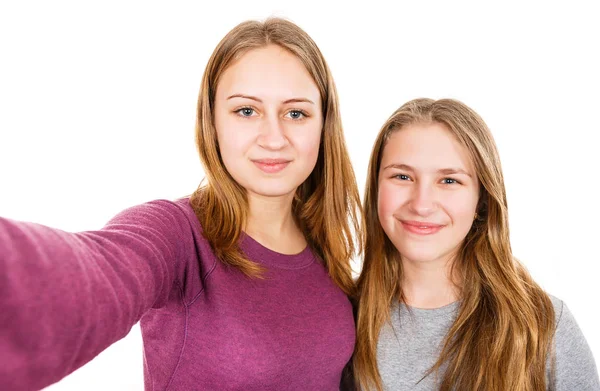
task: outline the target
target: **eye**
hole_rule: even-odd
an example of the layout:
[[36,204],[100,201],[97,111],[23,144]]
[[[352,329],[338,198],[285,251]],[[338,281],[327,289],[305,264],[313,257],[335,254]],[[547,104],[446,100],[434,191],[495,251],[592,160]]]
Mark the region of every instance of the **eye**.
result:
[[460,182],[452,178],[444,178],[443,180],[442,178],[442,183],[445,184],[460,184]]
[[300,110],[291,110],[285,115],[294,120],[299,120],[304,118],[308,116],[307,115],[304,111]]
[[243,107],[241,108],[234,111],[234,112],[243,117],[249,117],[253,116],[254,113],[255,115],[255,111],[253,108],[249,107]]
[[398,179],[402,181],[406,181],[410,180],[410,177],[408,175],[402,174],[396,174],[392,177]]

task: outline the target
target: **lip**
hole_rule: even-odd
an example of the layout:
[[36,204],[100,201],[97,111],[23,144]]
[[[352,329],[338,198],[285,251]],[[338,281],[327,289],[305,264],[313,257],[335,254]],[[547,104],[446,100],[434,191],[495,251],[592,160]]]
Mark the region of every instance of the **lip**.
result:
[[443,225],[426,222],[414,221],[404,220],[400,220],[404,229],[412,233],[420,235],[429,235],[434,234],[441,230],[445,226]]
[[291,160],[283,159],[257,159],[252,161],[260,170],[266,173],[276,173],[281,171],[288,166]]

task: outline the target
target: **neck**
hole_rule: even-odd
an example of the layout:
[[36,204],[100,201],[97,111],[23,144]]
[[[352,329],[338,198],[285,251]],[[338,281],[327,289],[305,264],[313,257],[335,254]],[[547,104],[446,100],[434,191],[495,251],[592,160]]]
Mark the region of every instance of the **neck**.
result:
[[459,292],[456,282],[456,278],[452,278],[451,273],[452,260],[448,258],[424,262],[420,262],[412,261],[402,257],[403,276],[402,285],[402,290],[407,305],[414,307],[428,309],[439,308],[454,302],[459,299]]
[[286,254],[296,254],[302,251],[306,246],[306,241],[304,236],[296,224],[292,211],[292,206],[293,194],[277,197],[269,197],[248,193],[249,213],[244,231],[255,240],[264,246],[274,251]]

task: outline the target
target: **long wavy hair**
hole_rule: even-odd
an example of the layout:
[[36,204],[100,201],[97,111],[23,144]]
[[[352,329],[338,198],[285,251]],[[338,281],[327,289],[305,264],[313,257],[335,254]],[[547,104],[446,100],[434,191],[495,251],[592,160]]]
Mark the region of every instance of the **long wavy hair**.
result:
[[260,277],[263,269],[244,255],[237,244],[246,221],[248,204],[246,190],[233,179],[224,166],[219,150],[213,116],[214,100],[218,83],[225,70],[234,62],[249,51],[271,45],[277,45],[295,55],[303,63],[319,89],[322,102],[323,122],[322,136],[316,166],[307,179],[298,187],[293,201],[292,210],[297,223],[311,247],[323,260],[333,281],[349,295],[353,293],[354,285],[351,274],[350,261],[357,249],[353,234],[359,233],[359,222],[361,210],[360,200],[355,178],[344,139],[336,89],[332,76],[323,56],[314,41],[301,28],[289,21],[278,18],[270,18],[263,22],[246,21],[233,28],[219,43],[208,62],[202,79],[197,107],[196,140],[199,153],[206,175],[206,181],[191,197],[190,201],[203,228],[204,235],[221,261],[252,277]]
[[[390,306],[404,300],[402,289],[403,271],[399,253],[381,227],[377,209],[379,171],[383,152],[389,137],[407,125],[437,123],[445,125],[467,150],[474,164],[481,188],[476,220],[461,245],[453,267],[460,277],[460,306],[456,319],[447,333],[437,361],[426,375],[435,373],[440,382],[440,390],[546,391],[546,361],[552,352],[552,338],[555,326],[554,311],[550,298],[532,279],[526,270],[513,256],[510,245],[506,194],[500,160],[493,138],[487,126],[477,113],[459,101],[448,99],[437,100],[417,99],[402,105],[384,124],[375,142],[370,161],[364,201],[365,223],[364,264],[358,283],[357,341],[353,365],[354,374],[360,388],[382,390],[382,383],[377,364],[376,349],[381,327],[390,320]],[[440,369],[444,365],[446,369],[441,373]]]

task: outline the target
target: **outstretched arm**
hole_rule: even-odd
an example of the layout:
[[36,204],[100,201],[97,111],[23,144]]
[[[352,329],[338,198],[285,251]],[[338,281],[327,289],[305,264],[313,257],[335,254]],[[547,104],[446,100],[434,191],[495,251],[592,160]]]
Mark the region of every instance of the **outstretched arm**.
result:
[[39,389],[57,381],[92,359],[108,346],[125,336],[146,310],[164,304],[178,273],[185,246],[192,240],[189,223],[177,205],[168,201],[155,201],[125,210],[114,218],[102,230],[76,233],[69,233],[37,224],[20,222],[0,218],[0,389],[21,390]]

